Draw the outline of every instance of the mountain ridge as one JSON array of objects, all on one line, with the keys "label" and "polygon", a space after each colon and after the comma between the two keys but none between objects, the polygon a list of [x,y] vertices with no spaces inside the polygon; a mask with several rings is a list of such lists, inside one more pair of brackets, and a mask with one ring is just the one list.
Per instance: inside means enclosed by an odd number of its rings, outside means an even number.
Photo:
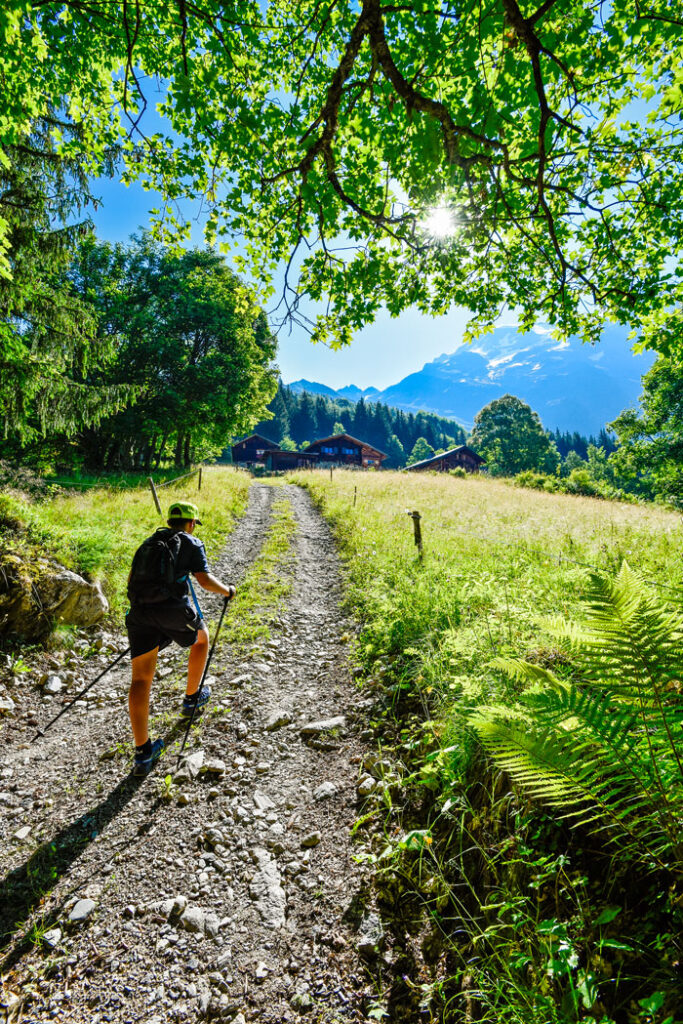
[{"label": "mountain ridge", "polygon": [[427,411],[450,418],[470,430],[478,410],[509,392],[529,404],[539,415],[545,429],[596,434],[625,408],[637,404],[641,391],[641,378],[655,359],[655,353],[633,354],[628,344],[625,328],[610,325],[605,330],[599,346],[583,345],[576,338],[563,345],[550,337],[550,330],[541,326],[524,335],[513,328],[500,327],[470,346],[460,344],[453,353],[444,353],[383,390],[371,387],[362,389],[352,384],[337,390],[323,384],[301,380],[287,385],[294,390],[357,401],[360,397],[411,412]]}]

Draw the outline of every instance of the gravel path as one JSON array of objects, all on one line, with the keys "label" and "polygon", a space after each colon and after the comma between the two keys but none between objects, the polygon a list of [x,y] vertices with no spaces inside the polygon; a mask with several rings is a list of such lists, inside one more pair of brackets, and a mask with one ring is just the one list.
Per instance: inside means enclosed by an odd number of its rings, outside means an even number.
[{"label": "gravel path", "polygon": [[[0,896],[2,995],[8,1021],[140,1022],[144,1024],[212,1019],[276,1022],[299,1020],[335,1022],[364,1020],[362,951],[370,955],[378,939],[361,868],[354,861],[349,829],[356,814],[356,784],[363,751],[358,736],[364,709],[352,682],[346,660],[339,569],[330,532],[301,489],[254,484],[247,512],[214,568],[218,575],[238,582],[258,553],[274,493],[291,501],[297,524],[293,589],[264,651],[245,662],[223,649],[213,662],[215,704],[187,745],[190,755],[178,773],[170,752],[146,780],[131,778],[126,699],[129,669],[127,659],[95,688],[93,696],[60,720],[46,736],[29,746],[36,725],[57,712],[62,695],[45,699],[33,678],[11,692],[20,711],[3,725],[3,766],[0,770],[0,838],[4,849]],[[176,650],[161,654],[152,710],[171,744],[178,735],[172,724],[183,690],[186,655]],[[67,659],[43,666],[62,678],[69,698],[125,645],[124,637],[99,636],[102,653],[84,659],[78,645]]]}]

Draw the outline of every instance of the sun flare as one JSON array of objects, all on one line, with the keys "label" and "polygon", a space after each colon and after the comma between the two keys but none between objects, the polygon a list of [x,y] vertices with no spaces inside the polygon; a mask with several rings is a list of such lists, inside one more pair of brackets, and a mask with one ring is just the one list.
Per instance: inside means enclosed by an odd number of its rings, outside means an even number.
[{"label": "sun flare", "polygon": [[456,227],[455,220],[452,212],[447,206],[441,206],[430,209],[423,222],[424,230],[431,236],[435,238],[442,239],[454,234]]}]

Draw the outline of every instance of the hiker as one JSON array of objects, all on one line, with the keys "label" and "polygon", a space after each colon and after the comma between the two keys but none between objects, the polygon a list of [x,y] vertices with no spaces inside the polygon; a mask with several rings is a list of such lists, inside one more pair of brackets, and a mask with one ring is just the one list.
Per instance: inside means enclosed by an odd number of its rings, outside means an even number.
[{"label": "hiker", "polygon": [[[134,557],[128,583],[129,610],[125,618],[130,643],[132,679],[129,695],[129,713],[136,750],[133,773],[138,776],[147,774],[161,755],[165,745],[161,737],[151,742],[148,729],[150,690],[156,667],[158,652],[174,641],[180,646],[189,649],[187,684],[181,711],[183,717],[191,717],[194,708],[201,710],[210,699],[210,689],[206,684],[197,693],[207,660],[209,637],[189,577],[190,572],[203,589],[232,599],[237,591],[234,586],[226,585],[210,573],[203,543],[193,535],[196,526],[201,524],[197,507],[193,503],[180,501],[171,504],[168,514],[168,527],[161,527],[141,545]],[[190,600],[190,590],[194,601],[194,607]]]}]

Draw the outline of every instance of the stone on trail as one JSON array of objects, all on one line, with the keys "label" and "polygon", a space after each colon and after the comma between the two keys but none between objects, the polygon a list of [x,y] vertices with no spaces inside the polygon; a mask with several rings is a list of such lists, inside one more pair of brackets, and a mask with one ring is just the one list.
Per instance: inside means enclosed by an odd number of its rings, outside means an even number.
[{"label": "stone on trail", "polygon": [[0,712],[9,713],[11,714],[15,709],[16,706],[15,703],[9,695],[5,694],[0,694]]},{"label": "stone on trail", "polygon": [[43,935],[43,941],[48,949],[55,949],[61,941],[62,937],[62,931],[58,926],[47,931]]},{"label": "stone on trail", "polygon": [[253,799],[254,803],[258,810],[263,811],[270,810],[276,806],[274,802],[264,793],[258,789],[254,791]]},{"label": "stone on trail", "polygon": [[358,950],[360,954],[366,957],[373,957],[378,955],[384,942],[384,932],[379,914],[372,912],[366,915],[361,922],[358,935]]},{"label": "stone on trail", "polygon": [[95,909],[96,905],[94,901],[90,899],[79,899],[71,911],[68,919],[70,923],[79,924],[87,920],[91,915]]},{"label": "stone on trail", "polygon": [[218,937],[220,929],[220,920],[215,913],[206,913],[204,920],[204,933],[207,937],[214,938]]},{"label": "stone on trail", "polygon": [[217,758],[209,760],[203,764],[200,770],[202,774],[206,773],[222,775],[226,772],[226,766],[225,762]]},{"label": "stone on trail", "polygon": [[56,694],[62,691],[64,685],[60,676],[56,674],[50,674],[45,679],[43,689],[44,693],[52,694]]},{"label": "stone on trail", "polygon": [[321,831],[315,831],[303,837],[301,841],[301,846],[304,848],[311,848],[317,846],[321,842],[322,836]]},{"label": "stone on trail", "polygon": [[14,833],[13,838],[17,841],[21,842],[27,839],[31,832],[30,826],[27,825],[23,826]]},{"label": "stone on trail", "polygon": [[199,773],[204,763],[204,750],[198,750],[184,758],[183,765],[187,770],[192,778],[195,778]]},{"label": "stone on trail", "polygon": [[259,868],[251,881],[249,892],[256,903],[256,907],[264,923],[271,928],[281,928],[285,925],[286,905],[285,893],[280,883],[280,875],[275,861],[265,849],[257,847],[253,850],[252,857]]},{"label": "stone on trail", "polygon": [[194,906],[188,906],[181,915],[179,920],[181,925],[189,932],[203,934],[205,929],[205,913],[201,908]]},{"label": "stone on trail", "polygon": [[271,732],[281,728],[289,724],[293,721],[293,716],[288,710],[278,709],[271,713],[266,721],[265,728],[266,731]]},{"label": "stone on trail", "polygon": [[332,781],[326,781],[316,788],[313,795],[314,796],[314,800],[319,801],[332,798],[337,794],[338,790],[337,786]]},{"label": "stone on trail", "polygon": [[291,999],[291,1006],[297,1011],[301,1013],[305,1013],[309,1011],[313,1008],[313,999],[308,991],[297,991]]},{"label": "stone on trail", "polygon": [[300,733],[303,737],[312,736],[317,736],[323,733],[337,729],[345,728],[346,722],[345,716],[339,715],[328,719],[306,723],[300,729]]},{"label": "stone on trail", "polygon": [[378,784],[376,779],[369,775],[367,776],[363,776],[359,781],[357,785],[357,793],[360,798],[365,798],[374,792]]}]

